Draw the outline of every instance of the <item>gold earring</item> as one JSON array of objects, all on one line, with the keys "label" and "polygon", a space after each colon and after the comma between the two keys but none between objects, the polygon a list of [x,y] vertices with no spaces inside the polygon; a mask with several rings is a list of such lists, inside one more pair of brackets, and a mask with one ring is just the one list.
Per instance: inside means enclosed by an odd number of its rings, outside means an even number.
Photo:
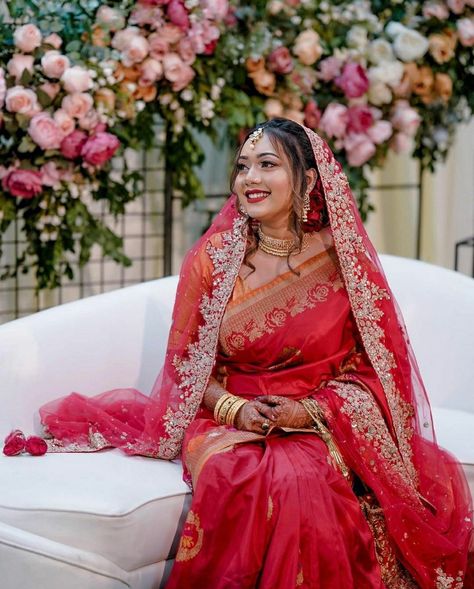
[{"label": "gold earring", "polygon": [[310,194],[311,190],[312,189],[308,188],[305,193],[303,201],[303,205],[302,220],[303,223],[306,223],[308,220],[307,216],[310,209]]}]

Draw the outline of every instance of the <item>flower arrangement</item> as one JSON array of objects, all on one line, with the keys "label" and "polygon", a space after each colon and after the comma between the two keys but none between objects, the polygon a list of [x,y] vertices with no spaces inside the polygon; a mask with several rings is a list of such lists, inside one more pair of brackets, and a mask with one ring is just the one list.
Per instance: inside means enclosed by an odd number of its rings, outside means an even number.
[{"label": "flower arrangement", "polygon": [[[285,116],[310,126],[328,140],[357,191],[363,218],[372,208],[367,198],[365,169],[382,165],[389,151],[411,151],[429,169],[446,156],[457,123],[468,118],[474,106],[473,78],[474,0],[415,0],[409,3],[381,0],[330,1],[324,0],[122,0],[115,2],[88,1],[79,4],[46,0],[9,2],[12,16],[26,15],[30,22],[14,31],[11,42],[0,51],[0,152],[2,156],[0,210],[0,233],[17,216],[22,214],[30,249],[7,274],[28,269],[31,256],[37,269],[40,288],[58,285],[62,274],[72,275],[67,253],[80,249],[80,261],[86,262],[92,243],[99,243],[107,256],[126,264],[119,239],[88,210],[87,199],[103,200],[114,214],[123,213],[125,203],[137,196],[137,176],[124,169],[121,178],[109,173],[111,157],[125,148],[151,145],[153,138],[153,115],[158,115],[167,125],[166,164],[172,171],[174,189],[181,191],[185,203],[204,195],[194,169],[204,156],[192,132],[195,128],[213,135],[223,118],[227,122],[229,141],[236,144],[238,131],[268,117]],[[42,33],[36,22],[47,28]]]}]

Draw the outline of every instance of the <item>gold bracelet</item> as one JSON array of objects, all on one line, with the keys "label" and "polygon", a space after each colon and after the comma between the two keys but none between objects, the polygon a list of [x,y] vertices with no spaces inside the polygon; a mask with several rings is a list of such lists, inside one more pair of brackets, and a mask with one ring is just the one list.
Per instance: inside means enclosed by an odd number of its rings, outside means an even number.
[{"label": "gold bracelet", "polygon": [[229,395],[229,397],[225,399],[220,408],[218,414],[218,420],[217,420],[220,425],[222,425],[226,423],[226,417],[228,412],[232,406],[238,399],[239,398],[233,395]]},{"label": "gold bracelet", "polygon": [[221,408],[224,402],[230,398],[234,397],[233,396],[232,394],[226,392],[222,395],[219,398],[216,403],[214,410],[214,419],[218,424],[219,422],[219,414],[221,410]]},{"label": "gold bracelet", "polygon": [[246,399],[238,398],[237,399],[228,411],[226,417],[226,424],[230,426],[234,426],[234,422],[237,414],[241,407],[247,403],[248,402]]}]

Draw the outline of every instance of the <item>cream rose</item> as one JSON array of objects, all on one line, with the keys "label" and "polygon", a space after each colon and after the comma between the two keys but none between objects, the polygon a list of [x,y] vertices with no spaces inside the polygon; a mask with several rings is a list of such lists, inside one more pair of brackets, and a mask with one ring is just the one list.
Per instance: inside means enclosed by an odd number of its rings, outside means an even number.
[{"label": "cream rose", "polygon": [[320,42],[320,37],[314,30],[309,29],[302,32],[296,37],[293,49],[293,53],[298,57],[299,61],[305,65],[313,65],[321,56],[323,52]]},{"label": "cream rose", "polygon": [[378,106],[385,104],[389,104],[392,99],[392,93],[389,87],[383,82],[377,81],[378,82],[371,83],[368,92],[368,97],[371,104]]},{"label": "cream rose", "polygon": [[34,57],[30,55],[14,54],[7,64],[7,70],[10,75],[14,76],[17,83],[19,82],[24,71],[26,70],[32,73],[34,69]]},{"label": "cream rose", "polygon": [[14,33],[14,42],[16,47],[22,51],[26,53],[30,53],[40,46],[42,41],[42,36],[40,30],[33,24],[26,24],[19,27]]},{"label": "cream rose", "polygon": [[62,109],[70,116],[77,119],[81,118],[92,108],[93,104],[93,98],[89,94],[85,93],[73,93],[63,98],[62,103]]},{"label": "cream rose", "polygon": [[385,62],[369,69],[368,74],[370,81],[376,83],[380,82],[393,87],[397,86],[401,81],[404,71],[404,65],[399,61],[392,61],[388,62]]},{"label": "cream rose", "polygon": [[393,45],[394,51],[398,58],[405,62],[415,61],[425,55],[429,47],[428,39],[416,31],[404,27],[402,31],[396,36]]},{"label": "cream rose", "polygon": [[106,5],[102,5],[97,12],[96,16],[96,20],[99,25],[105,28],[110,31],[117,31],[124,28],[125,23],[125,19],[123,15],[120,11],[110,7]]},{"label": "cream rose", "polygon": [[5,104],[7,111],[32,116],[41,110],[37,100],[37,97],[34,91],[25,88],[21,86],[15,86],[6,91]]},{"label": "cream rose", "polygon": [[354,25],[349,31],[347,35],[347,42],[349,47],[351,47],[362,50],[366,48],[368,44],[368,40],[367,36],[368,32],[366,28],[358,25]]},{"label": "cream rose", "polygon": [[137,27],[127,27],[127,28],[116,33],[113,38],[112,43],[112,47],[119,51],[123,51],[130,43],[133,37],[140,36],[140,29]]},{"label": "cream rose", "polygon": [[392,61],[394,59],[394,55],[392,46],[389,42],[384,39],[376,39],[370,43],[368,50],[368,57],[370,61],[374,64],[378,65],[388,61]]},{"label": "cream rose", "polygon": [[41,63],[43,70],[45,74],[48,78],[56,79],[60,79],[66,70],[70,67],[70,63],[69,59],[65,56],[60,54],[58,50],[52,50],[46,52],[42,58]]},{"label": "cream rose", "polygon": [[73,67],[66,69],[61,77],[65,90],[69,93],[79,93],[88,91],[93,86],[92,78],[87,70],[79,66],[73,66]]},{"label": "cream rose", "polygon": [[75,121],[64,109],[59,109],[54,113],[53,117],[56,123],[62,132],[64,137],[68,135],[75,129]]}]

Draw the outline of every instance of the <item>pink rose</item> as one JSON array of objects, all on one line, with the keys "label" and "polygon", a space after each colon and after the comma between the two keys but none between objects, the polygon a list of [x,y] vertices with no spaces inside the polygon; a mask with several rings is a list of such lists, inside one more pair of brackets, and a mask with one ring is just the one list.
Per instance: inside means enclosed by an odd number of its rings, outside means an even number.
[{"label": "pink rose", "polygon": [[42,83],[38,88],[43,92],[48,95],[48,96],[52,101],[57,96],[61,89],[59,84],[57,83]]},{"label": "pink rose", "polygon": [[66,92],[71,93],[75,93],[86,92],[91,89],[93,84],[91,76],[87,70],[79,66],[73,66],[73,67],[66,69],[61,77]]},{"label": "pink rose", "polygon": [[42,36],[40,30],[33,24],[26,24],[17,28],[14,34],[14,42],[16,47],[22,51],[26,53],[30,53],[40,46],[42,41]]},{"label": "pink rose", "polygon": [[228,0],[206,0],[204,3],[204,10],[206,18],[218,20],[218,21],[224,19],[227,15],[229,11],[229,4]]},{"label": "pink rose", "polygon": [[193,64],[196,58],[196,53],[195,53],[193,45],[191,41],[188,37],[183,37],[179,42],[179,54],[185,64],[189,65]]},{"label": "pink rose", "polygon": [[182,0],[171,0],[168,5],[167,10],[167,15],[170,21],[175,25],[179,27],[184,31],[187,31],[190,27],[190,22],[188,12],[186,9]]},{"label": "pink rose", "polygon": [[41,173],[42,184],[45,186],[54,187],[58,186],[62,178],[61,170],[59,170],[54,162],[50,161],[42,166],[40,171]]},{"label": "pink rose", "polygon": [[152,33],[148,38],[150,56],[156,59],[161,59],[165,54],[169,52],[169,46],[168,42],[164,39],[157,33]]},{"label": "pink rose", "polygon": [[42,438],[37,436],[31,436],[26,439],[25,449],[28,453],[34,456],[39,456],[44,455],[47,451],[47,445],[46,441]]},{"label": "pink rose", "polygon": [[422,12],[425,18],[435,18],[439,20],[446,20],[449,16],[449,12],[445,4],[442,3],[435,0],[435,1],[426,2],[423,6]]},{"label": "pink rose", "polygon": [[62,109],[58,109],[58,110],[54,112],[53,118],[60,129],[64,137],[70,134],[75,128],[75,121],[66,111]]},{"label": "pink rose", "polygon": [[359,167],[366,163],[374,155],[376,151],[375,145],[373,143],[367,135],[358,133],[356,134],[348,134],[344,141],[344,147],[346,151],[347,159],[350,166]]},{"label": "pink rose", "polygon": [[375,124],[367,130],[367,134],[374,144],[380,144],[386,141],[391,137],[393,130],[391,123],[388,121],[380,120],[375,122]]},{"label": "pink rose", "polygon": [[95,166],[99,166],[110,160],[120,146],[120,142],[116,136],[110,133],[104,132],[100,132],[91,136],[84,145],[82,149],[81,154],[86,162]]},{"label": "pink rose", "polygon": [[421,117],[416,110],[412,108],[406,100],[398,100],[392,112],[391,122],[394,128],[395,129],[404,133],[409,136],[413,136],[415,135],[421,121]]},{"label": "pink rose", "polygon": [[4,76],[4,72],[0,67],[0,110],[3,106],[6,94],[6,84]]},{"label": "pink rose", "polygon": [[220,33],[219,29],[209,21],[204,20],[193,24],[192,28],[188,32],[188,36],[191,40],[195,51],[198,54],[210,54],[214,51],[218,38],[219,40]]},{"label": "pink rose", "polygon": [[364,69],[360,64],[352,62],[345,63],[342,74],[335,78],[335,84],[342,89],[347,98],[356,98],[361,96],[369,89],[369,80]]},{"label": "pink rose", "polygon": [[351,106],[347,112],[348,120],[347,131],[350,133],[365,133],[372,126],[373,122],[373,116],[372,112],[370,108],[366,106]]},{"label": "pink rose", "polygon": [[164,74],[165,78],[172,83],[172,89],[175,91],[179,91],[183,89],[191,82],[195,75],[194,71],[190,66],[186,65],[176,53],[169,53],[163,57]]},{"label": "pink rose", "polygon": [[60,36],[56,33],[52,33],[44,39],[44,43],[49,45],[53,47],[55,49],[59,49],[62,45],[62,40]]},{"label": "pink rose", "polygon": [[12,169],[2,179],[2,186],[4,190],[17,197],[29,199],[34,197],[42,192],[41,174],[37,171],[21,169]]},{"label": "pink rose", "polygon": [[88,135],[83,131],[75,130],[64,138],[61,143],[60,147],[61,153],[66,159],[70,159],[72,160],[78,158],[81,154],[82,149],[88,138]]},{"label": "pink rose", "polygon": [[308,127],[314,130],[318,127],[321,119],[321,112],[316,103],[312,100],[306,104],[304,111],[304,124]]},{"label": "pink rose", "polygon": [[99,9],[96,14],[96,20],[99,25],[104,28],[112,32],[117,31],[125,26],[125,19],[122,13],[118,10],[110,7],[106,5],[102,5]]},{"label": "pink rose", "polygon": [[342,66],[342,62],[339,58],[335,57],[328,57],[320,62],[318,74],[318,78],[324,81],[331,81],[336,77],[340,75],[341,70]]},{"label": "pink rose", "polygon": [[26,70],[33,74],[34,68],[34,57],[30,55],[14,54],[7,64],[7,70],[9,74],[15,77],[17,83],[19,82],[24,71]]},{"label": "pink rose", "polygon": [[408,135],[399,131],[393,138],[390,144],[391,148],[397,153],[402,153],[407,152],[411,148],[412,142],[412,138]]},{"label": "pink rose", "polygon": [[141,65],[140,70],[141,74],[139,80],[139,86],[150,86],[154,84],[157,80],[161,79],[163,72],[163,66],[161,62],[157,60],[152,58],[147,58]]},{"label": "pink rose", "polygon": [[43,68],[44,73],[48,78],[59,79],[61,78],[65,71],[70,65],[70,61],[66,56],[62,55],[56,50],[46,51],[41,60],[41,64]]},{"label": "pink rose", "polygon": [[95,131],[100,122],[100,118],[98,112],[93,109],[91,109],[82,117],[78,119],[78,124],[80,128],[88,131]]},{"label": "pink rose", "polygon": [[25,438],[23,432],[20,430],[14,430],[6,437],[4,441],[3,452],[6,456],[16,456],[20,454],[24,451],[25,447]]},{"label": "pink rose", "polygon": [[158,32],[164,41],[165,41],[170,45],[177,43],[184,35],[184,34],[181,28],[171,23],[166,23]]},{"label": "pink rose", "polygon": [[131,42],[134,37],[140,36],[140,29],[136,27],[128,27],[125,29],[117,32],[114,36],[112,40],[112,47],[120,51],[124,51],[128,45],[129,46]]},{"label": "pink rose", "polygon": [[278,74],[286,74],[290,73],[293,69],[294,65],[288,48],[282,46],[272,51],[268,57],[268,66],[270,70]]},{"label": "pink rose", "polygon": [[41,110],[37,100],[37,96],[32,90],[19,86],[15,86],[7,90],[5,101],[6,109],[10,112],[12,112],[26,115],[30,117],[37,113]]},{"label": "pink rose", "polygon": [[134,64],[141,63],[149,53],[149,46],[146,38],[140,35],[134,35],[130,40],[122,52],[122,61],[124,66],[129,67],[133,66]]},{"label": "pink rose", "polygon": [[43,112],[36,114],[31,120],[28,129],[29,134],[35,143],[45,150],[58,149],[63,138],[61,130],[49,113]]},{"label": "pink rose", "polygon": [[334,137],[341,138],[345,135],[348,121],[347,108],[346,106],[336,103],[330,103],[325,110],[320,121],[320,127],[325,134],[329,137]]},{"label": "pink rose", "polygon": [[460,14],[464,11],[465,5],[465,0],[447,0],[447,4],[450,10],[454,13],[459,15]]},{"label": "pink rose", "polygon": [[89,94],[83,93],[75,93],[64,97],[62,101],[62,109],[70,116],[76,118],[81,118],[92,108],[93,104],[93,98]]},{"label": "pink rose", "polygon": [[458,20],[457,27],[459,35],[459,39],[461,44],[466,47],[472,47],[474,44],[474,18],[463,18]]}]

